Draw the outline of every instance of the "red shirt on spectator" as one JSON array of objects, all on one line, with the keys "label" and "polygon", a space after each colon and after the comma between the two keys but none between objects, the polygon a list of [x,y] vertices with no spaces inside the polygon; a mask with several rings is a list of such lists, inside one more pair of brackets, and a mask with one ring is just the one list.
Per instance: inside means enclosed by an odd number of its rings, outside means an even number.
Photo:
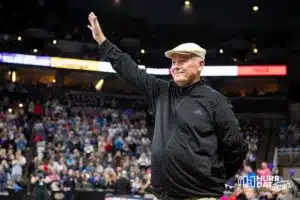
[{"label": "red shirt on spectator", "polygon": [[112,151],[113,147],[112,142],[111,140],[107,140],[105,143],[105,147],[104,145],[106,151],[108,152]]},{"label": "red shirt on spectator", "polygon": [[233,196],[230,196],[228,200],[237,200],[237,199],[236,195],[231,195]]},{"label": "red shirt on spectator", "polygon": [[44,167],[44,172],[48,173],[49,171],[49,169],[48,164],[44,164],[43,169]]},{"label": "red shirt on spectator", "polygon": [[42,136],[36,136],[33,138],[33,142],[36,143],[44,140],[44,137]]},{"label": "red shirt on spectator", "polygon": [[34,109],[34,113],[37,115],[41,115],[42,113],[42,106],[39,104],[35,104]]}]

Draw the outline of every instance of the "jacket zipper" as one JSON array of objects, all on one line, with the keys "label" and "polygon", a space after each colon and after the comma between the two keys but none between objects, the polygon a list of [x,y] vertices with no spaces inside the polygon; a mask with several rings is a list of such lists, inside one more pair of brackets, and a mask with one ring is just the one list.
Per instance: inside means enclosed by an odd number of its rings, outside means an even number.
[{"label": "jacket zipper", "polygon": [[[173,133],[173,130],[176,130],[174,126],[176,126],[178,123],[178,119],[177,115],[175,118],[175,114],[181,104],[188,99],[192,97],[188,96],[187,96],[183,98],[176,104],[175,105],[172,109],[172,114],[171,118],[173,118],[173,120],[171,119],[172,121],[169,122],[172,124],[171,129]],[[168,141],[165,146],[165,148],[169,148],[169,144],[171,140],[171,136],[172,137],[171,135]]]},{"label": "jacket zipper", "polygon": [[[173,134],[173,130],[174,132],[177,128],[175,130],[175,127],[178,123],[178,119],[177,117],[175,118],[175,114],[179,106],[186,100],[190,98],[191,97],[187,96],[183,98],[177,103],[173,106],[172,107],[172,114],[171,118],[176,119],[173,121],[171,121],[173,119],[170,119],[170,122],[172,124],[171,129],[172,133]],[[167,149],[171,149],[174,147],[170,146],[171,137],[174,136],[171,135],[167,143],[166,143],[164,151]],[[166,196],[168,195],[167,192],[167,185],[165,185],[166,183],[166,176],[164,175],[164,186],[165,188],[163,192],[164,194],[162,195]],[[167,167],[165,162],[168,160],[164,158],[163,167],[164,174],[166,172],[166,169]],[[164,156],[165,158],[165,155]]]}]

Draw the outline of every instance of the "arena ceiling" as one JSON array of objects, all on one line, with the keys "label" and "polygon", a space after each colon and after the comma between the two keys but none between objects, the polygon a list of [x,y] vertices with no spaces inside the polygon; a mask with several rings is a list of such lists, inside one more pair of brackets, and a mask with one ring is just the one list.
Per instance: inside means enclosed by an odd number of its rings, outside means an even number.
[{"label": "arena ceiling", "polygon": [[[30,23],[19,24],[28,28],[35,28],[33,27],[27,27],[35,24],[40,20],[39,25],[53,30],[58,28],[63,29],[72,25],[86,25],[88,12],[93,11],[99,16],[100,20],[104,25],[104,30],[114,31],[114,33],[123,37],[130,33],[141,37],[150,35],[149,29],[154,28],[157,34],[164,34],[164,32],[170,32],[177,35],[173,30],[178,28],[182,30],[178,33],[183,38],[196,34],[200,40],[209,37],[209,43],[214,43],[219,37],[224,38],[238,35],[241,37],[246,37],[252,32],[253,34],[262,35],[273,32],[273,36],[288,31],[300,28],[300,15],[298,11],[299,1],[276,1],[266,0],[262,1],[254,0],[249,1],[231,0],[227,1],[215,0],[189,0],[190,4],[190,9],[185,9],[185,0],[115,0],[68,0],[64,1],[56,0],[41,0],[37,1],[23,2],[17,7],[4,1],[2,7],[2,13],[10,13],[4,16],[4,23],[15,22],[29,19]],[[54,17],[52,21],[41,21],[45,18],[50,16]],[[257,6],[257,12],[253,11],[253,6]],[[23,10],[22,4],[28,8]],[[239,34],[247,32],[247,35],[239,35]]]},{"label": "arena ceiling", "polygon": [[[143,1],[137,0],[100,0],[102,1],[92,0],[83,1],[79,0],[69,0],[67,6],[73,8],[79,8],[86,11],[94,10],[100,14],[103,13],[111,13],[115,15],[122,14],[126,14],[133,17],[146,19],[150,24],[188,24],[209,25],[218,28],[223,31],[241,28],[254,28],[263,27],[267,28],[271,27],[288,28],[299,26],[297,22],[299,15],[296,5],[300,3],[296,1],[274,1],[268,0],[260,1],[256,0],[248,1],[232,0],[228,1],[214,0],[190,0],[189,7],[185,6],[185,0],[148,0]],[[258,12],[253,12],[252,7],[255,6],[259,7]]]},{"label": "arena ceiling", "polygon": [[[300,24],[299,1],[276,1],[266,0],[262,1],[254,0],[248,1],[232,0],[228,1],[214,0],[190,0],[190,9],[185,9],[185,0],[84,0],[68,0],[64,1],[56,0],[38,0],[40,1],[19,2],[17,7],[7,1],[1,2],[0,11],[0,22],[4,33],[18,34],[24,36],[34,32],[35,37],[44,38],[44,42],[30,42],[27,49],[33,49],[35,44],[38,48],[53,39],[66,39],[68,34],[72,35],[71,41],[81,41],[93,43],[90,33],[86,27],[87,21],[87,14],[93,10],[99,18],[104,31],[108,38],[127,51],[142,64],[148,64],[154,67],[169,64],[163,55],[164,51],[184,42],[196,42],[208,50],[207,63],[212,65],[227,64],[233,64],[234,60],[238,60],[239,64],[255,63],[266,64],[286,64],[299,55],[300,45],[299,35],[300,31]],[[146,51],[145,55],[140,54],[141,49]],[[253,49],[258,49],[258,53],[253,53]],[[257,11],[253,10],[253,6],[257,6]]]}]

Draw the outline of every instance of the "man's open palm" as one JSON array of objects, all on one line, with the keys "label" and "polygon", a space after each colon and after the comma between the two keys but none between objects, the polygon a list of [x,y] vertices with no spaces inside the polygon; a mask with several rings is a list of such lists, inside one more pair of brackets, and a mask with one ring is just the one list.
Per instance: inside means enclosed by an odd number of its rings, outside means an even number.
[{"label": "man's open palm", "polygon": [[92,12],[91,12],[88,17],[88,18],[90,25],[88,25],[88,27],[92,32],[93,37],[99,44],[103,43],[106,38],[105,37],[102,31],[96,15]]}]

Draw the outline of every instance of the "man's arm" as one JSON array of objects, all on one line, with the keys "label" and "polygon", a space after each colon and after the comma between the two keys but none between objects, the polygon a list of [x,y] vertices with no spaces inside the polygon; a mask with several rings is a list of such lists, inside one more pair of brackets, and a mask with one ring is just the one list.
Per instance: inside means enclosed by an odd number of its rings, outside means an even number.
[{"label": "man's arm", "polygon": [[160,89],[162,85],[167,85],[167,82],[159,79],[146,73],[146,71],[138,68],[138,66],[131,58],[128,54],[122,52],[119,48],[114,45],[107,39],[99,46],[100,51],[100,55],[102,55],[106,60],[110,62],[114,70],[124,79],[145,94],[149,100],[153,101],[159,94]]},{"label": "man's arm", "polygon": [[242,167],[243,161],[245,159],[246,155],[247,148],[246,143],[244,143],[243,137],[241,131],[238,121],[234,114],[232,105],[229,102],[225,101],[224,102],[220,102],[217,106],[215,110],[214,116],[217,128],[218,135],[220,144],[219,143],[220,150],[223,154],[224,160],[224,165],[226,172],[226,178],[228,179],[234,176],[238,170]]},{"label": "man's arm", "polygon": [[109,41],[105,37],[99,23],[96,15],[92,11],[88,17],[90,24],[88,27],[91,31],[94,39],[100,46],[100,51],[101,55],[106,57],[106,58],[112,65],[115,70],[121,77],[129,82],[136,87],[142,92],[146,95],[152,106],[154,109],[155,99],[159,95],[161,86],[163,85],[167,86],[167,82],[156,78],[147,74],[145,70],[139,69],[137,65],[130,57],[130,56],[124,53],[118,48]]}]

